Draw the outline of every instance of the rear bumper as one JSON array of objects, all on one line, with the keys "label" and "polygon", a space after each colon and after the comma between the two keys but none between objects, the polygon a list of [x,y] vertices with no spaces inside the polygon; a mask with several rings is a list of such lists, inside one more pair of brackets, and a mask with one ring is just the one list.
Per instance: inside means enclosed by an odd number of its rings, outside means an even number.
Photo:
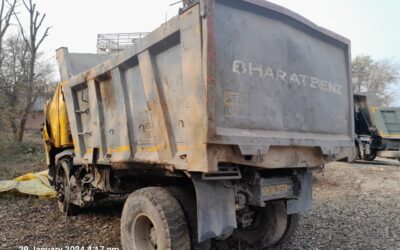
[{"label": "rear bumper", "polygon": [[237,211],[249,205],[251,206],[264,207],[266,203],[278,200],[286,201],[286,210],[287,214],[294,214],[303,213],[310,210],[312,206],[312,173],[307,169],[293,169],[293,173],[278,176],[265,174],[261,177],[258,171],[243,172],[242,178],[226,179],[216,179],[216,176],[208,177],[204,180],[204,176],[194,175],[191,178],[195,187],[197,212],[198,238],[200,242],[208,239],[231,234],[234,229],[237,228]]}]

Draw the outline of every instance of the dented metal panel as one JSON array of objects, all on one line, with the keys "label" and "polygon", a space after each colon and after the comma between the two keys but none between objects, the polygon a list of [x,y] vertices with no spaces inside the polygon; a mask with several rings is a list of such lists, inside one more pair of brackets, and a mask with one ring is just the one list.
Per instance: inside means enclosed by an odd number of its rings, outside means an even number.
[{"label": "dented metal panel", "polygon": [[349,44],[348,40],[320,28],[290,11],[263,1],[249,1],[204,0],[194,4],[129,48],[106,61],[66,81],[63,86],[75,148],[75,161],[80,164],[87,163],[113,164],[138,162],[155,163],[178,169],[204,172],[217,171],[219,162],[229,162],[265,168],[314,167],[345,152],[353,140],[352,113],[352,95],[350,87],[349,54]]},{"label": "dented metal panel", "polygon": [[[307,26],[298,20],[245,2],[220,0],[215,7],[215,44],[217,53],[216,66],[216,86],[215,90],[217,98],[215,116],[216,136],[227,137],[239,144],[282,145],[309,145],[308,139],[318,143],[324,152],[333,151],[339,141],[346,145],[351,139],[353,133],[351,123],[352,114],[349,63],[349,48],[347,40],[337,40]],[[253,152],[246,150],[248,154],[255,154],[260,147]],[[244,31],[244,35],[237,35]],[[331,140],[336,141],[332,145]]]}]

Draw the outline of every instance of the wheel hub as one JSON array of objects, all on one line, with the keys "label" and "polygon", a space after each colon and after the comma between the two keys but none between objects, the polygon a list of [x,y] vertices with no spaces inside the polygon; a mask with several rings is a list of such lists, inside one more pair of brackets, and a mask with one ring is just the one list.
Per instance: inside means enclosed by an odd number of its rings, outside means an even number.
[{"label": "wheel hub", "polygon": [[156,228],[155,228],[153,223],[150,218],[146,215],[145,214],[141,214],[136,217],[132,226],[132,230],[134,241],[134,243],[136,247],[136,249],[150,250],[154,250],[158,249],[158,240]]},{"label": "wheel hub", "polygon": [[154,248],[157,249],[157,236],[156,231],[154,227],[151,227],[149,234],[151,243]]}]

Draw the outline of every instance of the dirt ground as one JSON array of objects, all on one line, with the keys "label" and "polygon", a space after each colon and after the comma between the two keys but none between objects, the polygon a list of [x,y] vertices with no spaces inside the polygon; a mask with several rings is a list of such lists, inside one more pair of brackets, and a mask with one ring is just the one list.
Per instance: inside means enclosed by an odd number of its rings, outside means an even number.
[{"label": "dirt ground", "polygon": [[302,217],[299,228],[291,241],[277,249],[400,249],[400,165],[398,161],[378,159],[373,162],[358,162],[351,164],[336,162],[328,164],[322,173],[315,174],[313,210]]},{"label": "dirt ground", "polygon": [[[327,165],[323,171],[315,173],[313,211],[303,215],[298,230],[291,241],[276,249],[400,249],[400,164],[396,161],[378,159],[374,163],[358,162],[354,164],[340,163],[332,163]],[[16,249],[20,246],[39,247],[90,246],[120,249],[119,223],[124,197],[115,197],[104,201],[74,217],[65,217],[58,212],[54,200],[43,200],[32,197],[21,196],[10,194],[0,194],[0,249]],[[30,171],[36,171],[44,168],[43,162],[23,163],[2,163],[0,165],[0,179],[9,179]]]}]

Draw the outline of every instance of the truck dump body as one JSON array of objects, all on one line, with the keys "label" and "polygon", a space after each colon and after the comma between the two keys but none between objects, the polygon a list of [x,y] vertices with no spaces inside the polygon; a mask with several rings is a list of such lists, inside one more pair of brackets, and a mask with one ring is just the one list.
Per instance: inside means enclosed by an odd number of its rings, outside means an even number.
[{"label": "truck dump body", "polygon": [[[287,16],[274,6],[260,2],[258,8],[251,3],[236,1],[217,1],[215,15],[215,25],[216,67],[217,71],[215,90],[217,98],[216,105],[216,119],[217,135],[237,138],[238,146],[247,140],[250,144],[255,144],[251,137],[261,139],[263,145],[282,145],[321,146],[331,148],[341,140],[346,143],[351,137],[351,99],[349,95],[348,44],[343,38],[339,41],[327,33],[318,32],[292,15]],[[332,146],[328,141],[333,139],[337,141]],[[313,140],[311,145],[307,140]]]},{"label": "truck dump body", "polygon": [[[67,108],[74,145],[76,164],[95,163],[122,167],[130,163],[154,163],[183,170],[206,172],[218,171],[218,167],[223,163],[233,163],[264,168],[313,167],[320,166],[325,160],[342,156],[353,143],[353,118],[349,63],[349,41],[317,26],[288,10],[266,2],[252,0],[244,1],[209,0],[196,3],[128,49],[93,68],[66,80],[62,85]],[[61,62],[62,71],[68,71]]]},{"label": "truck dump body", "polygon": [[355,128],[356,128],[355,132],[358,134],[368,134],[371,132],[367,129],[370,127],[375,127],[380,137],[387,139],[400,139],[400,108],[396,107],[382,107],[379,105],[377,100],[374,96],[366,94],[354,94],[355,113]]},{"label": "truck dump body", "polygon": [[400,108],[392,107],[381,107],[373,109],[373,120],[378,130],[378,134],[382,139],[383,144],[388,152],[378,152],[378,156],[382,157],[395,158],[400,159]]},{"label": "truck dump body", "polygon": [[[377,100],[374,96],[367,94],[354,94],[355,118],[355,131],[357,136],[356,141],[359,148],[359,156],[367,155],[364,159],[373,160],[377,156],[388,158],[393,158],[400,159],[400,108],[392,107],[380,107]],[[373,156],[368,158],[368,154]]]},{"label": "truck dump body", "polygon": [[400,141],[400,108],[390,107],[380,107],[378,108],[374,108],[373,111],[373,119],[375,124],[379,131],[379,133],[382,138],[389,139],[399,139]]}]

